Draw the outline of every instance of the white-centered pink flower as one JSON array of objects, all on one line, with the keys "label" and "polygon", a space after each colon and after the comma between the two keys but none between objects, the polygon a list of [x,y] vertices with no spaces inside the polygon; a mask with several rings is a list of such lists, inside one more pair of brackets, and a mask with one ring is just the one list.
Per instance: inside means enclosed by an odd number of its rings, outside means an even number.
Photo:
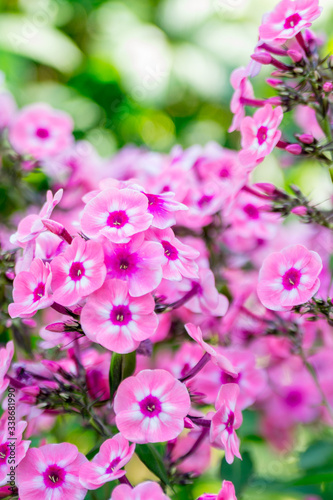
[{"label": "white-centered pink flower", "polygon": [[156,483],[150,481],[146,481],[138,485],[133,488],[130,485],[122,484],[116,487],[113,492],[110,500],[171,500],[167,495],[165,495],[160,485]]},{"label": "white-centered pink flower", "polygon": [[51,263],[52,275],[52,285],[54,301],[66,306],[72,306],[82,298],[87,296],[102,286],[106,276],[106,268],[104,264],[104,257],[103,248],[100,243],[92,241],[86,241],[80,237],[76,237],[66,249],[64,253],[54,258]]},{"label": "white-centered pink flower", "polygon": [[137,190],[125,188],[127,189],[106,189],[90,200],[87,204],[82,214],[81,225],[83,231],[88,237],[93,238],[102,235],[115,243],[123,243],[128,242],[130,237],[137,233],[147,230],[151,225],[153,217],[148,211],[148,200],[146,196]]},{"label": "white-centered pink flower", "polygon": [[157,370],[144,370],[133,376],[122,381],[117,391],[114,402],[114,410],[116,414],[116,425],[123,436],[127,439],[136,443],[163,442],[174,439],[184,430],[184,420],[190,409],[190,398],[186,386],[165,370],[155,369]]},{"label": "white-centered pink flower", "polygon": [[13,341],[9,341],[6,345],[7,346],[0,349],[0,397],[7,388],[9,384],[9,380],[6,376],[10,366],[14,353],[14,345]]},{"label": "white-centered pink flower", "polygon": [[140,297],[131,297],[128,292],[128,284],[124,281],[115,279],[113,280],[107,280],[101,288],[89,296],[81,314],[81,322],[82,328],[86,335],[91,341],[99,343],[108,349],[118,353],[126,353],[134,351],[140,343],[153,335],[158,325],[158,319],[154,312],[155,302],[151,294],[147,294]]},{"label": "white-centered pink flower", "polygon": [[46,263],[44,264],[42,260],[36,257],[31,264],[29,271],[21,271],[14,280],[13,287],[14,285],[13,294],[14,303],[9,304],[8,309],[9,315],[13,318],[19,317],[24,318],[28,318],[34,315],[39,309],[43,309],[49,307],[54,301],[51,295],[51,284],[52,276],[50,264]]},{"label": "white-centered pink flower", "polygon": [[261,162],[269,154],[270,154],[280,139],[282,133],[278,129],[283,117],[283,112],[280,105],[274,109],[272,105],[266,104],[265,106],[257,110],[252,117],[248,116],[244,118],[240,126],[241,134],[241,141],[242,149],[239,154],[239,159],[243,165],[249,167],[254,166]]},{"label": "white-centered pink flower", "polygon": [[200,253],[195,249],[183,243],[177,238],[175,236],[171,228],[168,228],[164,230],[155,229],[148,232],[146,236],[148,240],[157,241],[162,245],[164,253],[163,262],[162,261],[163,278],[173,281],[181,281],[183,277],[190,278],[198,278],[198,266],[195,260],[199,257]]},{"label": "white-centered pink flower", "polygon": [[259,280],[257,290],[259,298],[264,306],[269,309],[279,311],[288,310],[297,305],[303,304],[311,299],[319,289],[320,281],[318,277],[323,267],[322,261],[318,253],[309,250],[302,245],[293,245],[283,249],[281,252],[274,252],[265,259],[259,273]]},{"label": "white-centered pink flower", "polygon": [[[30,444],[30,441],[22,440],[22,435],[27,426],[27,422],[21,421],[17,422],[15,428],[11,427],[8,418],[8,414],[4,412],[0,424],[0,486],[7,484],[9,476],[11,473],[11,467],[15,462],[15,467],[22,461],[25,456]],[[11,404],[9,404],[10,411],[12,414]],[[15,449],[14,451],[13,443],[14,443]],[[14,457],[14,463],[12,461]]]},{"label": "white-centered pink flower", "polygon": [[17,484],[20,498],[23,500],[56,500],[82,500],[86,497],[87,490],[83,487],[79,481],[79,471],[82,465],[87,462],[86,457],[80,453],[75,445],[67,443],[60,443],[41,446],[40,448],[30,448],[25,457],[18,466],[16,472]]},{"label": "white-centered pink flower", "polygon": [[162,245],[160,243],[151,241],[144,241],[144,234],[138,234],[133,236],[128,244],[116,244],[109,242],[104,243],[105,262],[107,269],[107,274],[109,278],[125,280],[128,284],[130,295],[135,297],[143,295],[153,291],[160,283],[162,279],[162,263],[164,263],[164,254]]},{"label": "white-centered pink flower", "polygon": [[101,445],[100,450],[90,462],[83,464],[80,470],[79,478],[82,485],[89,490],[94,490],[100,487],[107,482],[116,480],[125,475],[126,471],[122,468],[131,460],[135,449],[135,444],[129,445],[129,442],[119,433],[107,440]]},{"label": "white-centered pink flower", "polygon": [[9,128],[9,140],[15,151],[20,154],[32,156],[35,160],[42,160],[56,155],[63,151],[72,145],[73,141],[72,131],[73,129],[73,121],[71,117],[62,111],[56,110],[45,104],[38,103],[24,107],[20,110],[12,121]]},{"label": "white-centered pink flower", "polygon": [[297,35],[301,30],[310,27],[313,21],[319,17],[322,10],[318,0],[282,0],[274,9],[273,11],[266,14],[263,17],[262,23],[259,29],[260,38],[266,41],[275,42],[281,44]]},{"label": "white-centered pink flower", "polygon": [[198,313],[208,314],[216,316],[224,316],[228,310],[229,302],[226,296],[219,293],[215,286],[215,278],[213,273],[210,269],[204,268],[199,269],[199,280],[183,280],[179,285],[179,289],[188,292],[193,289],[193,296],[184,304],[186,308],[193,312]]},{"label": "white-centered pink flower", "polygon": [[236,406],[239,393],[239,385],[231,383],[222,386],[217,397],[215,405],[216,412],[212,417],[210,432],[210,439],[213,444],[224,449],[227,463],[232,463],[234,459],[234,456],[241,458],[239,450],[240,441],[235,431],[237,429],[242,425],[242,413]]},{"label": "white-centered pink flower", "polygon": [[165,229],[175,224],[176,220],[174,214],[176,212],[183,210],[188,210],[187,206],[175,200],[175,193],[171,192],[165,192],[158,195],[146,193],[144,193],[148,200],[148,212],[153,215],[152,226],[161,229]]},{"label": "white-centered pink flower", "polygon": [[17,232],[12,235],[10,239],[11,243],[15,245],[24,246],[30,241],[36,239],[38,235],[46,230],[46,228],[43,224],[43,220],[50,218],[53,210],[56,206],[61,200],[63,193],[63,189],[59,189],[54,196],[50,190],[47,193],[46,201],[38,214],[32,214],[25,217],[21,220],[18,226]]},{"label": "white-centered pink flower", "polygon": [[213,346],[204,341],[201,329],[193,324],[192,323],[185,324],[185,328],[190,337],[198,343],[211,357],[211,361],[216,365],[227,373],[232,376],[237,376],[238,373],[231,362],[227,357],[216,351]]}]

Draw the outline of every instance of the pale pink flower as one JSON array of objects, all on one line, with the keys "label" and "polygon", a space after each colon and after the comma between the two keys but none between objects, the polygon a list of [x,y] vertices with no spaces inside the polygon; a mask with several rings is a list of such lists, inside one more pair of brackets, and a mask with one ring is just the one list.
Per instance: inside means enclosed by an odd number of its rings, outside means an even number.
[{"label": "pale pink flower", "polygon": [[222,488],[218,494],[217,495],[211,494],[204,494],[200,496],[197,500],[237,500],[233,483],[225,480],[222,484]]},{"label": "pale pink flower", "polygon": [[262,40],[275,42],[281,44],[297,35],[302,29],[310,27],[313,21],[319,17],[322,9],[318,4],[319,4],[318,0],[282,0],[274,9],[273,11],[264,15],[263,18],[262,24],[259,28],[259,33]]},{"label": "pale pink flower", "polygon": [[90,462],[83,464],[80,470],[79,478],[82,485],[89,490],[94,490],[100,487],[107,482],[116,480],[126,474],[126,471],[122,469],[131,459],[135,449],[135,444],[129,445],[129,442],[119,433],[107,440],[101,445],[100,450]]},{"label": "pale pink flower", "polygon": [[68,148],[72,144],[73,140],[72,132],[73,128],[73,122],[71,117],[62,111],[56,110],[45,104],[38,103],[27,106],[20,110],[11,123],[9,129],[9,141],[17,153],[24,155],[31,155],[34,159],[41,160],[56,155]]},{"label": "pale pink flower", "polygon": [[148,200],[146,196],[137,190],[125,188],[127,189],[106,189],[90,200],[87,204],[82,214],[81,225],[83,231],[88,237],[93,238],[102,235],[115,243],[123,243],[128,242],[130,237],[137,233],[147,230],[152,223],[153,217],[148,211]]},{"label": "pale pink flower", "polygon": [[1,91],[0,94],[0,107],[1,111],[0,118],[0,130],[4,129],[5,127],[9,126],[9,125],[15,114],[16,110],[16,105],[15,101],[13,97],[10,93],[5,91]]},{"label": "pale pink flower", "polygon": [[323,267],[321,258],[316,252],[307,250],[303,245],[293,245],[285,248],[280,252],[275,252],[269,255],[264,261],[259,273],[259,280],[257,290],[259,298],[263,305],[269,309],[280,311],[285,310],[304,303],[310,300],[319,289],[320,283],[318,277]]},{"label": "pale pink flower", "polygon": [[226,356],[224,356],[220,353],[217,352],[215,348],[203,340],[202,332],[200,328],[190,323],[185,324],[185,328],[190,337],[198,343],[211,357],[211,361],[221,369],[227,373],[232,376],[237,376],[238,374],[233,365]]},{"label": "pale pink flower", "polygon": [[158,241],[162,245],[164,252],[164,256],[162,264],[163,278],[173,281],[180,281],[182,277],[191,278],[198,278],[198,266],[194,260],[201,254],[195,249],[182,243],[179,239],[175,237],[174,233],[170,227],[164,230],[155,229],[148,232],[146,236],[148,240]]},{"label": "pale pink flower", "polygon": [[40,448],[30,448],[26,455],[17,468],[16,473],[19,495],[22,500],[51,500],[84,500],[87,490],[79,483],[79,471],[82,465],[87,462],[86,457],[80,453],[75,445],[67,443],[60,443],[41,446]]},{"label": "pale pink flower", "polygon": [[42,260],[36,257],[31,264],[29,271],[21,271],[14,280],[13,287],[14,285],[13,294],[14,303],[9,304],[8,309],[9,315],[13,318],[17,317],[28,318],[34,315],[39,309],[43,309],[49,307],[54,301],[50,293],[52,274],[50,264],[46,263],[44,264]]},{"label": "pale pink flower", "polygon": [[7,346],[0,349],[0,396],[2,395],[9,385],[9,381],[6,375],[9,369],[14,353],[14,345],[13,341],[9,341],[6,345]]},{"label": "pale pink flower", "polygon": [[242,164],[248,167],[254,166],[263,161],[264,157],[270,154],[280,139],[282,133],[278,129],[283,117],[283,113],[281,105],[273,109],[272,105],[266,104],[265,106],[257,110],[252,117],[245,117],[241,124],[240,128],[242,137],[241,141],[242,149],[239,154],[239,158]]},{"label": "pale pink flower", "polygon": [[[211,450],[208,433],[206,438],[202,440],[199,446],[189,455],[177,465],[177,470],[184,474],[189,473],[198,476],[208,469],[211,463]],[[190,431],[186,436],[180,436],[176,441],[175,445],[172,449],[171,456],[172,462],[177,462],[178,459],[189,452],[202,434],[202,429]]]},{"label": "pale pink flower", "polygon": [[161,229],[165,229],[175,224],[176,220],[173,212],[177,212],[181,210],[188,210],[187,206],[175,200],[175,193],[168,191],[170,192],[164,192],[158,195],[152,194],[144,193],[148,200],[148,212],[153,215],[152,226]]},{"label": "pale pink flower", "polygon": [[1,420],[0,425],[0,486],[6,485],[8,477],[11,472],[11,466],[15,465],[16,466],[20,463],[25,456],[30,444],[30,441],[22,440],[22,435],[27,426],[27,422],[21,421],[17,422],[14,428],[9,426],[8,414],[4,413]]},{"label": "pale pink flower", "polygon": [[232,132],[236,130],[239,130],[242,122],[245,117],[245,106],[242,101],[243,98],[252,99],[254,98],[254,94],[252,85],[248,79],[249,74],[247,68],[241,67],[234,70],[231,75],[230,80],[232,86],[234,90],[233,96],[231,100],[230,109],[234,115],[232,123],[228,131]]},{"label": "pale pink flower", "polygon": [[160,485],[151,481],[147,481],[140,484],[133,488],[128,485],[124,484],[119,485],[115,488],[113,492],[110,500],[171,500],[167,495],[165,495]]},{"label": "pale pink flower", "polygon": [[228,310],[229,300],[223,295],[218,293],[218,291],[215,286],[215,278],[213,273],[210,269],[202,268],[199,272],[199,280],[183,280],[180,284],[180,290],[187,291],[193,290],[193,297],[184,304],[186,308],[195,313],[202,313],[217,316],[224,316]]},{"label": "pale pink flower", "polygon": [[53,197],[51,190],[47,191],[47,197],[46,201],[40,211],[38,215],[34,214],[29,215],[21,220],[18,226],[17,232],[12,235],[10,239],[11,243],[20,245],[21,246],[25,246],[26,243],[37,238],[38,235],[46,230],[46,228],[43,224],[43,220],[48,219],[51,217],[52,212],[55,207],[61,200],[63,193],[63,189],[59,189]]},{"label": "pale pink flower", "polygon": [[151,241],[144,241],[144,234],[138,234],[133,236],[128,244],[115,244],[107,241],[103,244],[105,256],[105,262],[107,269],[107,274],[109,278],[119,279],[127,281],[130,295],[135,297],[140,296],[153,291],[160,283],[162,279],[162,264],[165,260],[164,255],[163,248],[160,243]]},{"label": "pale pink flower", "polygon": [[133,376],[122,381],[117,391],[114,402],[114,410],[116,414],[116,424],[119,430],[125,438],[136,443],[163,442],[176,438],[184,428],[184,419],[190,410],[190,398],[186,386],[175,378],[167,371],[157,369],[155,370],[144,370]]},{"label": "pale pink flower", "polygon": [[220,390],[215,404],[216,412],[212,417],[210,432],[210,439],[213,444],[224,449],[227,463],[232,463],[234,459],[234,456],[241,458],[239,451],[240,442],[235,430],[241,426],[242,422],[242,413],[236,406],[237,400],[239,393],[239,385],[231,383],[222,386]]},{"label": "pale pink flower", "polygon": [[89,296],[86,305],[82,308],[81,319],[82,328],[86,335],[91,341],[99,343],[108,349],[120,353],[126,353],[134,351],[142,341],[152,336],[156,329],[158,324],[158,320],[154,311],[155,303],[151,294],[147,294],[140,297],[131,297],[128,292],[128,284],[124,281],[115,279],[113,280],[107,280],[101,288]]},{"label": "pale pink flower", "polygon": [[82,297],[86,297],[102,286],[106,276],[106,268],[104,264],[104,257],[102,245],[100,243],[92,241],[86,241],[80,237],[76,237],[62,255],[54,258],[51,263],[52,275],[52,285],[54,301],[66,306],[71,306],[77,303]]}]

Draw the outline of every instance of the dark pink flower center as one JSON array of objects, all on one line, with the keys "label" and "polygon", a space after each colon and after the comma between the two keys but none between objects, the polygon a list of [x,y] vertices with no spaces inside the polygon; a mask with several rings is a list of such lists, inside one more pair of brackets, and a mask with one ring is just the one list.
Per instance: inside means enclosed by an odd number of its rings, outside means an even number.
[{"label": "dark pink flower center", "polygon": [[229,415],[228,416],[227,422],[225,422],[225,427],[228,433],[231,434],[233,432],[234,418],[234,412],[230,411]]},{"label": "dark pink flower center", "polygon": [[120,228],[124,226],[128,221],[129,220],[127,215],[125,211],[121,210],[120,211],[116,211],[109,214],[107,221],[107,225],[111,227],[118,228]]},{"label": "dark pink flower center", "polygon": [[284,28],[287,29],[293,28],[302,20],[301,16],[297,13],[294,14],[286,18],[284,25]]},{"label": "dark pink flower center", "polygon": [[232,377],[232,376],[223,371],[221,373],[221,377],[220,379],[222,384],[233,383],[239,383],[241,377],[241,373],[239,373],[236,377]]},{"label": "dark pink flower center", "polygon": [[44,128],[38,128],[35,133],[38,138],[43,139],[47,139],[49,136],[50,135],[48,129]]},{"label": "dark pink flower center", "polygon": [[220,170],[219,175],[222,178],[229,178],[230,176],[230,172],[228,168],[224,167]]},{"label": "dark pink flower center", "polygon": [[0,445],[0,464],[3,464],[6,460],[9,454],[9,450],[8,443],[4,443]]},{"label": "dark pink flower center", "polygon": [[267,140],[267,131],[268,131],[267,127],[263,126],[262,126],[258,129],[257,134],[258,144],[261,145]]},{"label": "dark pink flower center", "polygon": [[167,241],[163,241],[161,242],[164,249],[164,253],[166,257],[170,260],[176,260],[178,257],[178,252],[176,248]]},{"label": "dark pink flower center", "polygon": [[116,457],[110,464],[106,470],[105,473],[109,474],[112,473],[119,463],[120,463],[121,459],[120,457]]},{"label": "dark pink flower center", "polygon": [[145,193],[145,194],[148,199],[148,203],[149,207],[148,208],[153,206],[155,205],[159,205],[160,203],[160,199],[157,195],[149,194]]},{"label": "dark pink flower center", "polygon": [[139,403],[141,412],[147,417],[151,418],[157,416],[162,410],[161,404],[160,400],[156,397],[150,394]]},{"label": "dark pink flower center", "polygon": [[83,264],[80,262],[73,262],[70,269],[69,274],[70,278],[74,281],[80,281],[84,275],[85,274],[85,270]]},{"label": "dark pink flower center", "polygon": [[132,275],[137,269],[137,264],[139,260],[137,253],[130,254],[125,249],[121,249],[111,253],[105,255],[105,263],[107,267],[109,276],[113,278],[124,279],[128,276]]},{"label": "dark pink flower center", "polygon": [[49,466],[43,474],[43,476],[44,482],[46,487],[54,489],[55,488],[61,487],[64,482],[66,474],[66,471],[62,468],[55,464]]},{"label": "dark pink flower center", "polygon": [[259,217],[259,212],[258,208],[254,205],[249,203],[243,207],[243,211],[247,214],[250,219],[258,219]]},{"label": "dark pink flower center", "polygon": [[293,408],[299,406],[303,401],[303,396],[300,391],[296,390],[291,390],[287,395],[286,399],[285,400],[288,406],[292,407]]},{"label": "dark pink flower center", "polygon": [[34,302],[38,301],[39,300],[44,296],[45,292],[45,284],[41,282],[40,282],[35,289],[33,293],[34,295]]},{"label": "dark pink flower center", "polygon": [[284,275],[282,279],[283,285],[283,287],[287,290],[291,290],[298,287],[301,277],[301,272],[298,270],[294,268],[290,268]]},{"label": "dark pink flower center", "polygon": [[110,319],[113,324],[118,325],[124,326],[128,324],[131,321],[132,317],[131,311],[127,305],[121,305],[119,306],[115,306],[111,311],[110,315]]},{"label": "dark pink flower center", "polygon": [[213,197],[214,196],[208,195],[203,195],[198,202],[198,206],[201,208],[207,205],[212,201]]}]

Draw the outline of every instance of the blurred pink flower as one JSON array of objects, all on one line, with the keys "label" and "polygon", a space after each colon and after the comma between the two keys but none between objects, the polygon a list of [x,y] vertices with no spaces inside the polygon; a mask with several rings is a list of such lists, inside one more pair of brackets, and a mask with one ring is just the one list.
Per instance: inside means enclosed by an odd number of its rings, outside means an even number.
[{"label": "blurred pink flower", "polygon": [[8,378],[5,377],[9,369],[14,353],[14,345],[13,341],[8,341],[5,347],[0,348],[0,397],[8,387],[9,382]]},{"label": "blurred pink flower", "polygon": [[149,481],[147,481],[140,484],[133,488],[128,485],[124,484],[118,485],[114,490],[111,496],[110,500],[171,500],[163,491],[159,484]]}]

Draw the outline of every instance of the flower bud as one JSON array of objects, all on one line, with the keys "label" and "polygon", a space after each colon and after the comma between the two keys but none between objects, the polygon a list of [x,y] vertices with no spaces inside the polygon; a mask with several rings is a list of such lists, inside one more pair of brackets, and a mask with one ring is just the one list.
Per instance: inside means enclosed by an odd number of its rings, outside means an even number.
[{"label": "flower bud", "polygon": [[303,58],[303,57],[302,53],[296,50],[288,50],[287,52],[289,56],[292,60],[292,61],[296,63],[301,61]]},{"label": "flower bud", "polygon": [[307,207],[303,206],[297,206],[292,209],[291,212],[292,213],[299,216],[305,216],[307,213]]},{"label": "flower bud", "polygon": [[253,60],[259,63],[266,65],[270,64],[272,60],[272,56],[269,54],[265,52],[260,52],[258,53],[252,54],[251,57]]},{"label": "flower bud", "polygon": [[295,143],[296,144],[290,144],[285,147],[285,150],[294,155],[300,155],[302,152],[303,151],[301,146],[300,145]]},{"label": "flower bud", "polygon": [[332,92],[333,88],[333,83],[331,82],[325,82],[323,85],[323,90],[328,93]]},{"label": "flower bud", "polygon": [[59,323],[54,323],[46,326],[45,329],[52,332],[64,332],[66,331],[66,327],[65,323],[63,323],[57,322]]},{"label": "flower bud", "polygon": [[305,144],[312,144],[314,142],[314,138],[313,135],[309,134],[302,134],[298,136],[299,140]]},{"label": "flower bud", "polygon": [[278,87],[279,86],[284,85],[284,81],[279,79],[269,78],[266,79],[267,84],[274,88]]}]

